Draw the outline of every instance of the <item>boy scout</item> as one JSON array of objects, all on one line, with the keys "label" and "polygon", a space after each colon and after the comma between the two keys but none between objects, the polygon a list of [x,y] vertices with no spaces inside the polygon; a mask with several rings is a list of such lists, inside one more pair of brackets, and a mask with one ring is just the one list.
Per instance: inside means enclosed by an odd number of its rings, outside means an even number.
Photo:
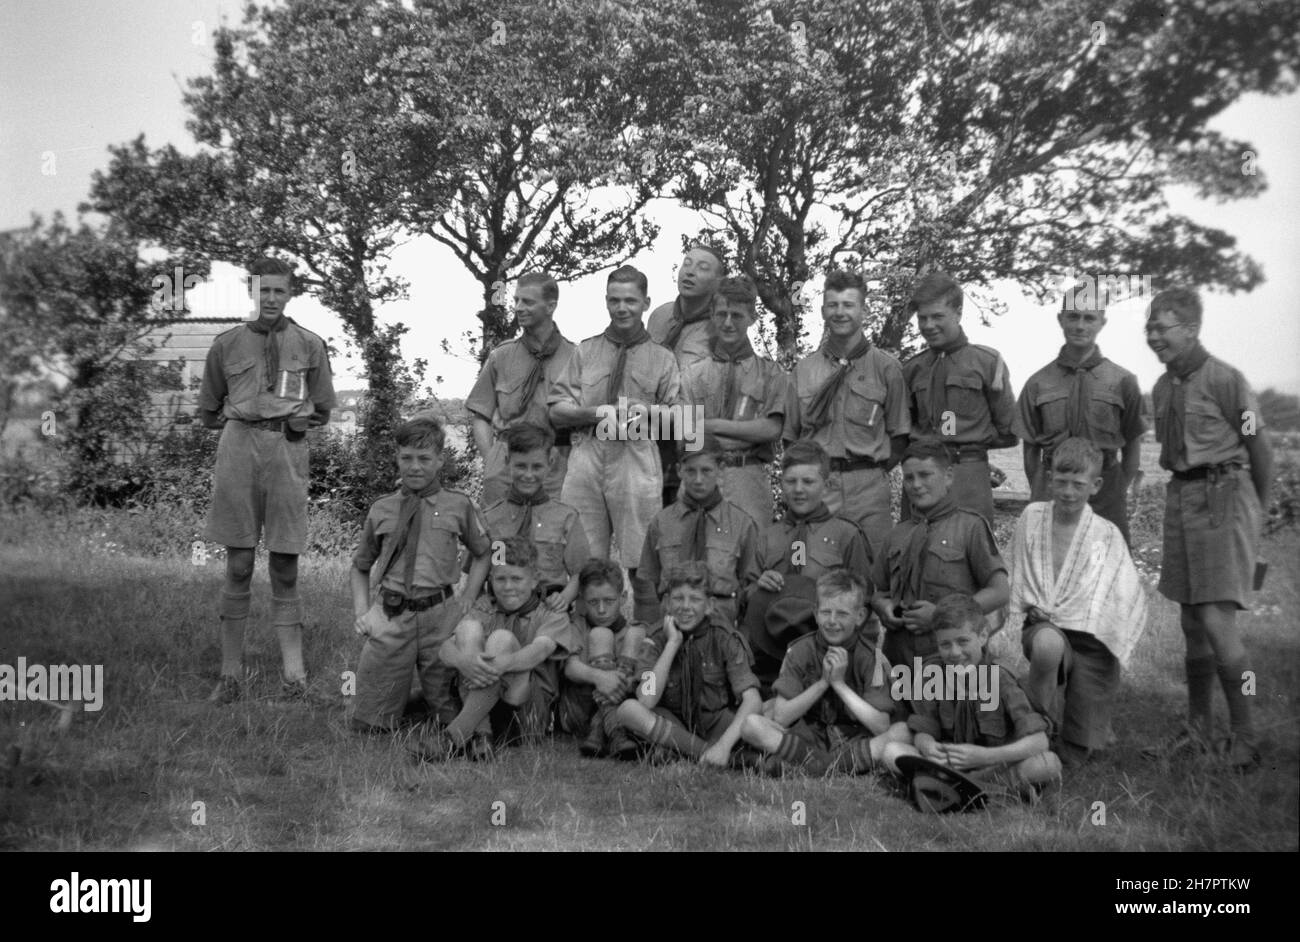
[{"label": "boy scout", "polygon": [[611,561],[592,558],[583,565],[579,579],[583,613],[574,613],[572,621],[583,643],[582,655],[570,656],[566,662],[561,697],[560,720],[564,731],[586,736],[579,748],[581,754],[590,757],[609,755],[622,759],[635,758],[638,749],[617,722],[616,707],[633,694],[646,636],[645,624],[629,624],[620,612],[625,585],[620,567]]},{"label": "boy scout", "polygon": [[611,537],[617,535],[618,561],[631,570],[633,580],[649,522],[661,508],[662,471],[657,443],[652,440],[602,440],[594,434],[602,414],[600,407],[614,408],[622,396],[631,404],[671,406],[680,402],[680,376],[675,358],[663,347],[652,342],[640,320],[649,304],[645,275],[629,265],[613,271],[607,280],[606,301],[611,325],[601,334],[581,342],[548,396],[551,421],[558,427],[572,429],[573,443],[562,493],[563,502],[579,511],[593,556],[611,558]]},{"label": "boy scout", "polygon": [[[651,312],[646,324],[651,340],[672,352],[681,370],[710,356],[709,340],[713,337],[711,316],[716,298],[715,292],[727,269],[719,250],[698,241],[689,246],[678,270],[678,294],[674,301],[660,306]],[[662,506],[670,505],[676,498],[680,483],[674,464],[675,453],[671,442],[661,441],[659,450],[664,470]]]},{"label": "boy scout", "polygon": [[553,438],[549,428],[525,423],[510,427],[504,434],[510,487],[505,497],[487,506],[484,515],[489,537],[494,541],[517,535],[531,539],[538,551],[538,568],[546,607],[554,611],[566,611],[578,594],[578,570],[589,555],[585,533],[576,510],[550,497],[543,485],[554,458]]},{"label": "boy scout", "polygon": [[212,498],[204,538],[227,547],[226,574],[220,604],[222,662],[220,680],[209,700],[226,705],[241,696],[243,641],[249,611],[256,545],[263,535],[268,552],[272,596],[271,621],[276,630],[282,655],[284,693],[295,700],[307,695],[302,649],[302,605],[297,590],[298,557],[305,549],[307,524],[308,462],[307,429],[326,425],[335,400],[328,354],[321,338],[295,324],[284,312],[294,292],[293,267],[278,259],[260,258],[250,266],[250,293],[256,292],[257,318],[218,335],[207,355],[198,405],[204,426],[222,429],[216,457]]},{"label": "boy scout", "polygon": [[1181,626],[1187,642],[1186,669],[1189,695],[1188,728],[1157,751],[1165,754],[1204,751],[1213,732],[1213,683],[1216,672],[1227,700],[1231,729],[1228,758],[1233,767],[1249,770],[1260,763],[1248,695],[1242,692],[1243,676],[1249,669],[1249,659],[1235,624],[1236,610],[1248,608],[1263,508],[1268,507],[1272,465],[1271,449],[1262,433],[1260,413],[1253,391],[1241,372],[1209,354],[1198,341],[1203,311],[1198,294],[1187,288],[1162,291],[1151,302],[1146,323],[1147,344],[1167,367],[1152,391],[1156,433],[1161,446],[1160,465],[1174,473],[1167,486],[1160,593],[1181,605]]},{"label": "boy scout", "polygon": [[870,344],[863,333],[867,287],[860,275],[837,270],[826,277],[822,313],[826,331],[819,349],[797,363],[790,378],[790,402],[786,410],[784,440],[812,439],[830,454],[830,469],[835,473],[825,499],[831,511],[859,524],[874,552],[892,526],[891,495],[887,471],[898,462],[912,428],[907,387],[898,360]]},{"label": "boy scout", "polygon": [[[745,633],[755,653],[755,671],[763,682],[775,677],[784,651],[774,650],[767,631],[767,608],[790,591],[795,575],[813,581],[829,570],[842,566],[855,573],[867,573],[872,557],[866,538],[856,523],[831,514],[824,500],[829,478],[829,459],[822,447],[809,439],[788,445],[783,451],[781,485],[786,511],[782,518],[760,532],[756,562],[761,573],[749,591]],[[867,629],[879,631],[874,622]]]},{"label": "boy scout", "polygon": [[772,490],[766,465],[774,459],[774,443],[780,438],[786,407],[787,376],[774,361],[756,355],[746,333],[755,319],[756,290],[750,278],[743,276],[723,279],[714,298],[712,321],[715,335],[708,341],[710,355],[682,368],[682,399],[688,405],[703,404],[705,432],[717,436],[722,444],[719,484],[723,497],[749,514],[760,528],[771,522],[774,514]]},{"label": "boy scout", "polygon": [[[404,422],[395,432],[401,490],[377,501],[368,512],[350,576],[357,632],[366,637],[357,673],[354,727],[364,731],[393,728],[407,702],[414,667],[427,704],[441,723],[456,715],[450,688],[452,675],[438,660],[439,647],[482,589],[488,568],[490,541],[478,510],[464,493],[440,487],[439,475],[443,462],[444,430],[435,418],[423,417]],[[473,558],[462,599],[452,598],[459,577],[458,544],[462,544]],[[380,599],[372,608],[370,599],[375,592]]]},{"label": "boy scout", "polygon": [[690,563],[670,571],[667,614],[648,635],[659,653],[651,672],[637,686],[637,698],[624,701],[616,713],[620,724],[638,738],[697,760],[701,765],[727,767],[746,717],[760,710],[761,703],[746,644],[734,628],[713,620],[708,571],[701,563]]},{"label": "boy scout", "polygon": [[986,653],[987,629],[983,606],[968,595],[957,593],[942,598],[934,611],[934,634],[944,666],[998,671],[996,709],[983,710],[984,703],[970,695],[972,687],[945,669],[942,698],[913,700],[908,725],[913,734],[913,743],[891,742],[884,747],[885,763],[895,772],[899,756],[918,755],[971,775],[977,782],[1003,779],[1025,798],[1043,786],[1061,778],[1061,761],[1049,749],[1046,719],[1034,709],[1010,670],[990,662]]},{"label": "boy scout", "polygon": [[[756,561],[757,527],[750,516],[722,496],[718,485],[720,445],[712,436],[706,435],[698,451],[683,451],[680,463],[683,491],[682,496],[657,514],[648,528],[637,573],[657,591],[653,602],[661,603],[667,591],[666,573],[680,562],[703,561],[710,569],[714,614],[728,624],[735,626],[742,594],[759,574]],[[660,618],[659,604],[641,605],[635,616],[638,621],[651,622]]]},{"label": "boy scout", "polygon": [[773,690],[776,696],[772,717],[750,714],[741,729],[744,740],[785,765],[804,768],[810,775],[821,775],[832,769],[852,774],[869,771],[881,761],[885,745],[892,740],[910,741],[905,721],[892,722],[901,711],[889,694],[890,665],[878,660],[872,645],[859,632],[869,619],[867,583],[855,573],[841,569],[826,573],[817,580],[817,631],[794,642],[787,650]]},{"label": "boy scout", "polygon": [[1128,486],[1137,479],[1140,466],[1140,444],[1147,425],[1141,416],[1141,395],[1135,375],[1102,356],[1095,339],[1106,323],[1105,285],[1099,284],[1095,295],[1088,284],[1067,290],[1058,319],[1066,341],[1055,360],[1032,375],[1020,394],[1013,431],[1024,441],[1024,466],[1031,488],[1031,501],[1047,501],[1054,449],[1069,437],[1080,437],[1095,443],[1103,455],[1103,487],[1090,501],[1095,511],[1116,526],[1129,543],[1127,499]]},{"label": "boy scout", "polygon": [[551,714],[558,697],[560,669],[567,658],[581,650],[581,642],[566,613],[555,612],[542,605],[536,548],[530,540],[516,536],[504,540],[490,567],[490,594],[479,599],[471,612],[462,619],[440,649],[441,661],[456,671],[463,708],[447,728],[442,748],[423,752],[420,757],[427,760],[468,754],[472,759],[485,760],[493,757],[490,715],[500,701],[510,710],[496,727],[504,736],[515,721],[526,738],[535,741],[549,732]]},{"label": "boy scout", "polygon": [[[909,310],[916,312],[918,327],[929,348],[906,361],[902,368],[909,391],[913,441],[940,441],[949,447],[952,458],[952,495],[957,506],[980,513],[987,520],[993,520],[993,501],[987,450],[1013,447],[1017,440],[1012,428],[1016,408],[1008,371],[999,353],[992,348],[969,343],[961,327],[963,295],[960,285],[947,274],[935,272],[920,278],[909,301]],[[907,498],[904,494],[903,517],[907,517]]]},{"label": "boy scout", "polygon": [[[558,285],[552,277],[535,271],[519,277],[514,296],[514,314],[523,332],[518,338],[504,342],[490,352],[464,406],[471,413],[473,437],[484,462],[481,504],[485,507],[504,497],[509,485],[503,432],[513,425],[524,422],[550,428],[547,395],[575,348],[560,332],[553,321],[558,298]],[[555,446],[545,482],[545,491],[553,498],[559,500],[570,446],[568,428],[555,430]]]},{"label": "boy scout", "polygon": [[1010,592],[1006,566],[1001,558],[988,521],[979,514],[957,506],[950,493],[955,473],[948,449],[939,441],[912,442],[903,455],[903,484],[910,503],[910,516],[892,529],[871,567],[871,578],[876,590],[871,605],[887,629],[883,650],[890,663],[915,669],[914,658],[933,658],[937,651],[933,625],[935,605],[941,598],[956,591],[970,593],[984,612],[991,612],[1007,604]]}]

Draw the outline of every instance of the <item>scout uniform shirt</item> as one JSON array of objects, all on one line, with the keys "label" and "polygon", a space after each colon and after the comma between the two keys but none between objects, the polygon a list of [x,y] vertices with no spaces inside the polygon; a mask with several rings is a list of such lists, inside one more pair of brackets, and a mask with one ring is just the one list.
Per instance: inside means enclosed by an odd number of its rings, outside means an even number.
[{"label": "scout uniform shirt", "polygon": [[908,435],[912,430],[912,420],[908,410],[909,397],[903,371],[897,359],[871,345],[864,354],[853,361],[838,393],[832,401],[828,421],[815,428],[808,421],[809,407],[819,391],[841,366],[823,343],[822,348],[803,358],[794,366],[789,385],[791,399],[785,413],[783,437],[786,441],[809,439],[821,445],[832,458],[868,458],[882,463],[891,457],[890,436]]},{"label": "scout uniform shirt", "polygon": [[328,422],[328,412],[336,405],[331,371],[324,342],[319,336],[301,327],[284,314],[267,333],[256,330],[246,323],[227,330],[216,337],[206,359],[198,403],[199,408],[208,412],[220,412],[228,419],[254,421],[309,417],[322,411],[315,424]]},{"label": "scout uniform shirt", "polygon": [[[709,730],[724,712],[738,704],[744,691],[758,688],[759,684],[751,669],[751,659],[747,644],[736,630],[712,620],[689,633],[683,632],[683,642],[672,662],[658,705],[680,719],[689,731],[697,733]],[[647,640],[653,643],[656,661],[667,641],[661,621],[648,630]]]},{"label": "scout uniform shirt", "polygon": [[[782,419],[786,413],[787,377],[777,364],[766,358],[757,356],[748,345],[733,359],[711,343],[709,355],[682,368],[682,400],[687,407],[703,405],[705,418],[744,421],[774,417]],[[771,462],[775,456],[773,442],[755,443],[717,436],[726,448],[728,456],[743,456],[761,463]]]},{"label": "scout uniform shirt", "polygon": [[1068,437],[1086,438],[1104,451],[1116,452],[1147,429],[1141,414],[1141,395],[1135,375],[1102,356],[1098,348],[1082,363],[1073,363],[1063,346],[1058,358],[1032,375],[1022,391],[1013,428],[1024,441],[1041,447],[1046,455]]},{"label": "scout uniform shirt", "polygon": [[1184,378],[1167,371],[1156,382],[1152,393],[1156,435],[1161,445],[1160,466],[1170,471],[1186,471],[1192,468],[1232,463],[1249,464],[1249,454],[1245,448],[1242,430],[1249,414],[1257,431],[1263,427],[1257,399],[1249,384],[1240,371],[1197,347],[1188,358],[1189,373]]},{"label": "scout uniform shirt", "polygon": [[[978,699],[956,698],[957,689],[949,689],[945,672],[944,699],[936,700],[925,698],[911,701],[913,713],[908,719],[908,727],[914,733],[927,733],[939,742],[996,747],[1013,743],[1035,733],[1049,731],[1046,719],[1032,707],[1026,695],[1011,671],[989,660],[986,655],[976,669],[999,670],[997,706],[990,710],[982,709],[983,704]],[[966,681],[966,693],[968,698],[976,686],[973,677]]]},{"label": "scout uniform shirt", "polygon": [[[769,570],[799,573],[815,580],[829,570],[842,566],[864,577],[870,568],[871,556],[866,539],[859,527],[851,521],[830,515],[824,504],[801,520],[789,512],[761,532],[756,560],[760,573]],[[805,552],[800,556],[794,546],[795,541],[803,542]]]},{"label": "scout uniform shirt", "polygon": [[540,603],[540,597],[535,595],[530,604],[512,613],[504,612],[488,594],[483,594],[475,603],[471,611],[482,621],[484,639],[497,630],[510,631],[522,649],[540,637],[548,637],[555,641],[556,647],[548,659],[533,669],[555,666],[555,662],[562,662],[583,650],[583,640],[565,612],[553,612]]},{"label": "scout uniform shirt", "polygon": [[[890,666],[882,656],[878,666],[873,646],[856,634],[845,647],[850,658],[844,677],[848,687],[872,706],[891,716],[900,711],[900,706],[890,695]],[[773,694],[789,700],[795,699],[823,677],[822,663],[830,647],[819,630],[798,639],[788,647],[777,679],[772,688]],[[838,694],[828,688],[820,699],[801,718],[804,722],[823,729],[833,726],[856,728],[856,732],[870,736],[870,732],[846,706]]]},{"label": "scout uniform shirt", "polygon": [[483,513],[490,540],[503,540],[513,536],[526,536],[538,550],[537,566],[541,585],[547,589],[564,588],[589,557],[588,542],[577,511],[564,503],[546,498],[545,492],[539,492],[540,501],[535,503],[517,502],[508,496],[488,506]]},{"label": "scout uniform shirt", "polygon": [[[672,302],[661,305],[653,310],[648,317],[646,326],[653,343],[669,349],[682,369],[710,356],[709,339],[713,336],[712,317],[714,302],[712,297],[704,310],[696,319],[686,324],[681,314],[681,301],[679,296]],[[676,337],[671,336],[680,324]]]},{"label": "scout uniform shirt", "polygon": [[[654,585],[660,599],[667,593],[667,571],[679,563],[699,560],[707,563],[710,575],[711,591],[714,596],[734,599],[762,573],[756,562],[757,526],[749,515],[729,501],[720,500],[711,508],[693,509],[679,499],[658,513],[648,528],[637,574]],[[695,545],[697,513],[704,513],[705,546],[701,548]]]},{"label": "scout uniform shirt", "polygon": [[[524,423],[551,428],[546,397],[551,387],[562,373],[576,345],[562,336],[556,327],[546,345],[534,351],[531,338],[524,336],[503,342],[490,352],[465,404],[467,410],[492,424],[494,433],[499,435],[513,425]],[[568,429],[556,429],[557,446],[568,445]]]},{"label": "scout uniform shirt", "polygon": [[[412,588],[422,594],[457,585],[460,573],[458,539],[474,557],[490,552],[491,543],[479,510],[464,493],[449,489],[441,488],[423,498]],[[394,558],[401,537],[397,532],[404,496],[400,490],[375,502],[367,515],[360,543],[352,561],[358,570],[369,573],[372,592],[378,586],[392,591],[405,592],[403,569]]]},{"label": "scout uniform shirt", "polygon": [[[909,359],[902,367],[909,393],[913,440],[938,440],[950,445],[974,445],[985,449],[997,447],[997,441],[1012,438],[1015,403],[1007,367],[997,351],[989,347],[969,343],[964,333],[945,351],[927,349]],[[953,434],[945,434],[944,412],[951,412],[954,422],[947,427]]]}]

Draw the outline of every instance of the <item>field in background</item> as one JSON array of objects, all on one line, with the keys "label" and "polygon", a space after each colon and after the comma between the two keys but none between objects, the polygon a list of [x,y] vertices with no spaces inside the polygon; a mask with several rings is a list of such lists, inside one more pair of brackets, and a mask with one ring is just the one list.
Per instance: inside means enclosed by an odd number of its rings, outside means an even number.
[{"label": "field in background", "polygon": [[[333,707],[277,704],[278,650],[267,628],[250,630],[249,664],[260,673],[251,700],[226,709],[205,704],[219,660],[215,612],[221,563],[124,555],[128,530],[145,522],[125,514],[95,517],[96,526],[33,516],[0,518],[0,662],[104,664],[104,710],[77,715],[67,736],[56,736],[52,711],[38,703],[0,703],[0,755],[21,760],[0,771],[0,849],[609,849],[720,850],[724,849],[1297,850],[1300,736],[1294,614],[1300,607],[1300,536],[1293,529],[1264,543],[1270,578],[1252,613],[1241,617],[1259,682],[1258,719],[1266,739],[1266,769],[1244,779],[1201,764],[1162,765],[1141,760],[1139,747],[1169,731],[1184,706],[1181,639],[1175,606],[1153,596],[1151,623],[1124,681],[1115,724],[1121,742],[1110,754],[1074,775],[1038,808],[1012,806],[961,817],[922,817],[873,777],[812,779],[799,775],[768,779],[677,764],[661,768],[581,759],[568,739],[543,748],[509,749],[495,765],[414,766],[402,737],[359,740],[348,733],[340,675],[355,668],[361,644],[351,632],[345,560],[304,558],[302,583],[309,618],[308,664],[317,693],[335,698]],[[251,626],[265,625],[269,591],[260,557]],[[505,825],[493,826],[494,802],[504,802]]]}]

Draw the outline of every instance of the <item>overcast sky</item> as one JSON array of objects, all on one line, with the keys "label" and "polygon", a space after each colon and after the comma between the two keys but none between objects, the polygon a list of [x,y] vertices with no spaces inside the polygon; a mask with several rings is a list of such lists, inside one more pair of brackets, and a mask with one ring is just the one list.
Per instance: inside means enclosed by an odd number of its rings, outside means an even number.
[{"label": "overcast sky", "polygon": [[[107,166],[106,148],[144,133],[152,148],[170,142],[186,152],[193,150],[180,100],[186,78],[208,72],[212,60],[211,31],[224,17],[236,25],[241,5],[233,0],[48,0],[38,3],[0,0],[0,230],[26,226],[33,212],[47,216],[57,209],[72,217],[87,193],[91,171]],[[1257,390],[1270,386],[1300,393],[1300,181],[1300,93],[1282,99],[1251,95],[1211,124],[1227,136],[1251,141],[1270,187],[1260,199],[1219,204],[1197,200],[1190,192],[1170,191],[1172,209],[1235,235],[1241,248],[1263,265],[1266,283],[1249,295],[1207,295],[1204,343],[1214,353],[1243,369]],[[479,286],[448,252],[425,238],[408,243],[394,253],[391,270],[411,281],[410,299],[382,308],[381,320],[401,320],[411,328],[403,343],[404,356],[428,358],[430,378],[441,375],[440,396],[465,396],[478,368],[471,356],[443,356],[439,342],[478,324]],[[1010,287],[999,295],[1010,311],[985,328],[971,312],[964,318],[970,339],[1002,350],[1017,388],[1053,355],[1061,342],[1052,307],[1039,306]],[[631,261],[648,274],[653,303],[671,300],[681,234],[699,229],[699,217],[662,200],[650,210],[663,229],[654,249]],[[1142,340],[1140,302],[1115,307],[1099,342],[1107,356],[1137,373],[1144,389],[1149,389],[1161,368]],[[556,322],[575,341],[598,333],[605,326],[604,274],[562,286]],[[214,284],[191,297],[197,314],[245,316],[237,272],[220,266]],[[309,298],[298,298],[288,311],[298,322],[343,346],[340,320]],[[339,389],[359,385],[356,361],[341,355],[334,363]]]}]

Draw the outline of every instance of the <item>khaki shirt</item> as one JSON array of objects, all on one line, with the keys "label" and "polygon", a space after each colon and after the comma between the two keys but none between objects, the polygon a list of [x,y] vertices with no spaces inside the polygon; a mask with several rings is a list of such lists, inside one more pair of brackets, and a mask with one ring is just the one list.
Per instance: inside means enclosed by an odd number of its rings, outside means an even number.
[{"label": "khaki shirt", "polygon": [[[601,334],[582,341],[576,348],[547,396],[548,407],[560,402],[567,402],[581,407],[616,406],[618,401],[609,401],[608,382],[620,349]],[[681,400],[680,374],[677,362],[669,351],[654,342],[644,342],[628,350],[621,392],[632,403],[670,405],[679,404]]]},{"label": "khaki shirt", "polygon": [[[689,366],[702,359],[711,358],[709,340],[713,334],[711,317],[713,310],[713,302],[711,298],[706,314],[703,318],[684,327],[672,352],[681,368]],[[669,332],[677,299],[659,306],[652,310],[647,320],[647,330],[655,344],[662,345]]]},{"label": "khaki shirt", "polygon": [[199,408],[209,412],[222,412],[227,419],[254,421],[309,416],[318,411],[327,411],[336,405],[331,370],[324,342],[319,336],[301,327],[286,317],[287,325],[274,333],[279,358],[275,375],[268,375],[266,359],[270,334],[257,333],[245,323],[227,330],[216,337],[206,359],[198,402]]},{"label": "khaki shirt", "polygon": [[[1023,440],[1049,451],[1058,446],[1068,437],[1081,437],[1091,441],[1103,450],[1118,450],[1145,431],[1147,426],[1142,416],[1141,395],[1136,376],[1103,357],[1088,369],[1066,369],[1058,358],[1032,375],[1021,391],[1013,430]],[[1066,419],[1080,382],[1086,383],[1086,405],[1071,427]]]},{"label": "khaki shirt", "polygon": [[[687,647],[692,644],[702,646],[702,685],[699,704],[700,730],[708,729],[722,712],[738,705],[742,694],[747,690],[759,688],[759,683],[751,668],[751,656],[746,642],[736,630],[715,621],[706,624],[687,634],[670,667],[658,705],[681,717],[683,709],[682,665],[688,654]],[[648,629],[647,636],[657,652],[662,652],[667,640],[660,621]]]},{"label": "khaki shirt", "polygon": [[[827,571],[842,566],[865,577],[869,569],[871,560],[870,550],[865,536],[855,523],[840,517],[832,517],[811,526],[800,573],[815,580]],[[793,572],[798,568],[798,562],[793,560],[796,527],[782,519],[773,523],[761,532],[757,552],[757,564],[760,571],[775,570],[782,572]]]},{"label": "khaki shirt", "polygon": [[[845,681],[849,688],[872,706],[897,719],[903,719],[903,705],[892,698],[890,691],[890,665],[882,654],[878,673],[876,656],[872,645],[859,636],[849,652],[849,661],[845,674]],[[822,663],[830,647],[818,631],[804,636],[789,645],[782,662],[779,675],[772,687],[773,694],[788,700],[794,699],[823,677]],[[861,722],[844,704],[838,694],[828,688],[814,706],[804,714],[803,720],[814,726],[862,726]]]},{"label": "khaki shirt", "polygon": [[532,506],[532,532],[525,534],[518,533],[528,508],[501,498],[484,509],[485,526],[492,541],[501,540],[518,535],[528,536],[538,551],[538,571],[543,586],[566,585],[572,576],[576,575],[589,557],[588,542],[577,511],[573,508],[554,499]]},{"label": "khaki shirt", "polygon": [[[848,373],[830,410],[830,421],[810,436],[834,458],[869,458],[883,462],[891,456],[890,437],[910,434],[912,430],[908,390],[898,359],[872,345]],[[783,437],[787,442],[806,437],[805,416],[819,389],[838,368],[836,361],[823,348],[805,357],[796,364],[789,383],[790,401],[786,411]]]},{"label": "khaki shirt", "polygon": [[471,611],[483,624],[483,633],[485,638],[496,630],[509,630],[522,648],[541,637],[548,637],[555,641],[556,647],[547,660],[552,661],[564,661],[570,656],[580,653],[583,647],[582,640],[566,613],[550,611],[544,604],[539,604],[530,612],[522,616],[502,611],[488,595],[482,595],[475,603]]},{"label": "khaki shirt", "polygon": [[[979,739],[972,745],[995,747],[1012,743],[1038,732],[1047,732],[1047,720],[1034,709],[1013,672],[986,659],[978,667],[999,671],[997,707],[991,710],[980,709],[980,703],[967,704],[966,708],[974,710]],[[944,700],[923,699],[911,701],[913,713],[907,720],[909,728],[916,733],[926,733],[940,742],[955,742],[957,702],[955,688],[948,689],[945,675]]]},{"label": "khaki shirt", "polygon": [[[1243,429],[1248,420],[1246,413],[1251,413],[1255,432],[1264,427],[1257,399],[1248,382],[1239,370],[1211,355],[1204,363],[1183,382],[1167,372],[1158,379],[1153,390],[1153,406],[1156,435],[1161,444],[1160,466],[1168,470],[1184,471],[1194,467],[1234,462],[1249,464]],[[1183,442],[1171,441],[1169,413],[1175,406],[1175,397],[1182,395],[1185,414]]]},{"label": "khaki shirt", "polygon": [[[460,575],[459,544],[463,544],[474,557],[489,552],[491,544],[481,513],[466,494],[450,489],[442,488],[425,498],[413,580],[413,588],[433,590],[456,585]],[[372,591],[383,573],[382,588],[401,592],[404,588],[400,560],[389,566],[396,548],[395,534],[400,516],[403,495],[398,491],[375,502],[368,513],[359,545],[352,562],[358,570],[370,573]]]},{"label": "khaki shirt", "polygon": [[536,360],[519,338],[504,342],[490,352],[465,403],[466,410],[491,423],[494,431],[499,434],[512,425],[526,423],[550,428],[547,400],[548,392],[561,375],[575,348],[573,342],[561,336],[556,352],[545,361],[543,381],[538,385],[530,402],[523,402],[524,385]]},{"label": "khaki shirt", "polygon": [[[757,525],[747,513],[728,501],[723,501],[705,512],[708,523],[706,537],[707,564],[711,578],[711,591],[715,596],[736,597],[762,573],[757,566],[756,548],[758,537]],[[684,560],[685,551],[692,535],[694,513],[680,500],[659,511],[648,527],[637,574],[652,583],[661,599],[667,590],[667,571]]]},{"label": "khaki shirt", "polygon": [[[756,355],[737,362],[735,369],[737,394],[734,415],[722,415],[726,396],[726,380],[727,364],[716,360],[711,354],[682,368],[682,398],[687,407],[703,405],[705,418],[744,421],[773,417],[783,419],[787,409],[788,377],[775,362]],[[775,459],[774,443],[749,443],[719,436],[725,448],[768,462]]]},{"label": "khaki shirt", "polygon": [[[913,440],[937,440],[954,445],[970,444],[990,448],[999,436],[1012,437],[1015,411],[1015,401],[1007,368],[1000,354],[990,347],[968,343],[950,355],[928,349],[909,359],[902,367],[909,392],[909,406],[912,422],[911,436]],[[930,387],[934,369],[940,357],[950,357],[945,393],[946,411],[952,411],[955,422],[952,435],[943,434],[944,416],[931,414]]]},{"label": "khaki shirt", "polygon": [[883,590],[904,606],[920,600],[936,603],[946,595],[959,592],[972,595],[986,587],[994,574],[1008,569],[999,553],[991,528],[980,514],[955,507],[951,511],[931,521],[922,554],[921,591],[918,597],[912,590],[912,564],[907,552],[913,530],[926,523],[913,519],[901,521],[890,530],[871,569],[871,578],[877,590]]}]

